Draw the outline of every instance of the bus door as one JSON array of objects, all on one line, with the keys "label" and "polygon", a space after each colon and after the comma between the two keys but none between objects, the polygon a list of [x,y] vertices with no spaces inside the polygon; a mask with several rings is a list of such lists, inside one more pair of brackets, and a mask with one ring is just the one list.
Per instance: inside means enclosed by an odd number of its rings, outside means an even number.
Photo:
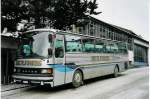
[{"label": "bus door", "polygon": [[64,35],[62,35],[56,34],[55,40],[54,43],[54,48],[55,46],[54,52],[54,56],[55,54],[54,59],[54,86],[64,84],[65,82],[65,74],[66,68],[64,64],[65,62],[65,52],[64,39]]}]

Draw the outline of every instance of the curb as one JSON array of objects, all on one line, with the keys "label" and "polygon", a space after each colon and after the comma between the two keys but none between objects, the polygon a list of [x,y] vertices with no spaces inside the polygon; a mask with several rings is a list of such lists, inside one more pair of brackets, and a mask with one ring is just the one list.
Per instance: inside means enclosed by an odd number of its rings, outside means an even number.
[{"label": "curb", "polygon": [[23,86],[25,87],[21,87],[7,90],[3,91],[1,91],[1,97],[7,96],[19,93],[21,91],[23,91],[27,89],[28,88],[32,88],[34,86]]}]

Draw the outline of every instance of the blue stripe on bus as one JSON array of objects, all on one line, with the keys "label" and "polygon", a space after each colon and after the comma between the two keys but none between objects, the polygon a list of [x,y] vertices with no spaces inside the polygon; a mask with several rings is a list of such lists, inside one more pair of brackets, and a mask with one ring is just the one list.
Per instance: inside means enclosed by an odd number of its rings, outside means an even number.
[{"label": "blue stripe on bus", "polygon": [[68,72],[73,71],[73,68],[70,68],[73,66],[69,66],[61,64],[49,64],[47,65],[55,69],[60,72]]}]

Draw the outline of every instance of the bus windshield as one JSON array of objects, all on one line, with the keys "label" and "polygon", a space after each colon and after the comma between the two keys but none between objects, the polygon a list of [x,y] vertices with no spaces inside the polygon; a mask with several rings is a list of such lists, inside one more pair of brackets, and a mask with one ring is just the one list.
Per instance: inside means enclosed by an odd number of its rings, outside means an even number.
[{"label": "bus windshield", "polygon": [[48,49],[52,48],[52,42],[48,42],[50,41],[49,39],[49,35],[51,35],[50,32],[45,32],[39,31],[37,32],[32,32],[26,33],[22,35],[21,34],[21,39],[19,41],[18,49],[17,54],[18,58],[45,58],[53,56],[48,54]]}]

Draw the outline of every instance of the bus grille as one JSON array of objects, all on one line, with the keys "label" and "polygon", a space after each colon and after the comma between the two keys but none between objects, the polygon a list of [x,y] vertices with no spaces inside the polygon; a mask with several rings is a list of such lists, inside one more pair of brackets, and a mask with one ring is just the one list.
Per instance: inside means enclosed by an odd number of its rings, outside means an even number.
[{"label": "bus grille", "polygon": [[33,69],[27,68],[16,68],[16,72],[14,73],[18,73],[29,74],[40,74],[41,70],[40,72],[40,69],[35,69],[31,68]]}]

